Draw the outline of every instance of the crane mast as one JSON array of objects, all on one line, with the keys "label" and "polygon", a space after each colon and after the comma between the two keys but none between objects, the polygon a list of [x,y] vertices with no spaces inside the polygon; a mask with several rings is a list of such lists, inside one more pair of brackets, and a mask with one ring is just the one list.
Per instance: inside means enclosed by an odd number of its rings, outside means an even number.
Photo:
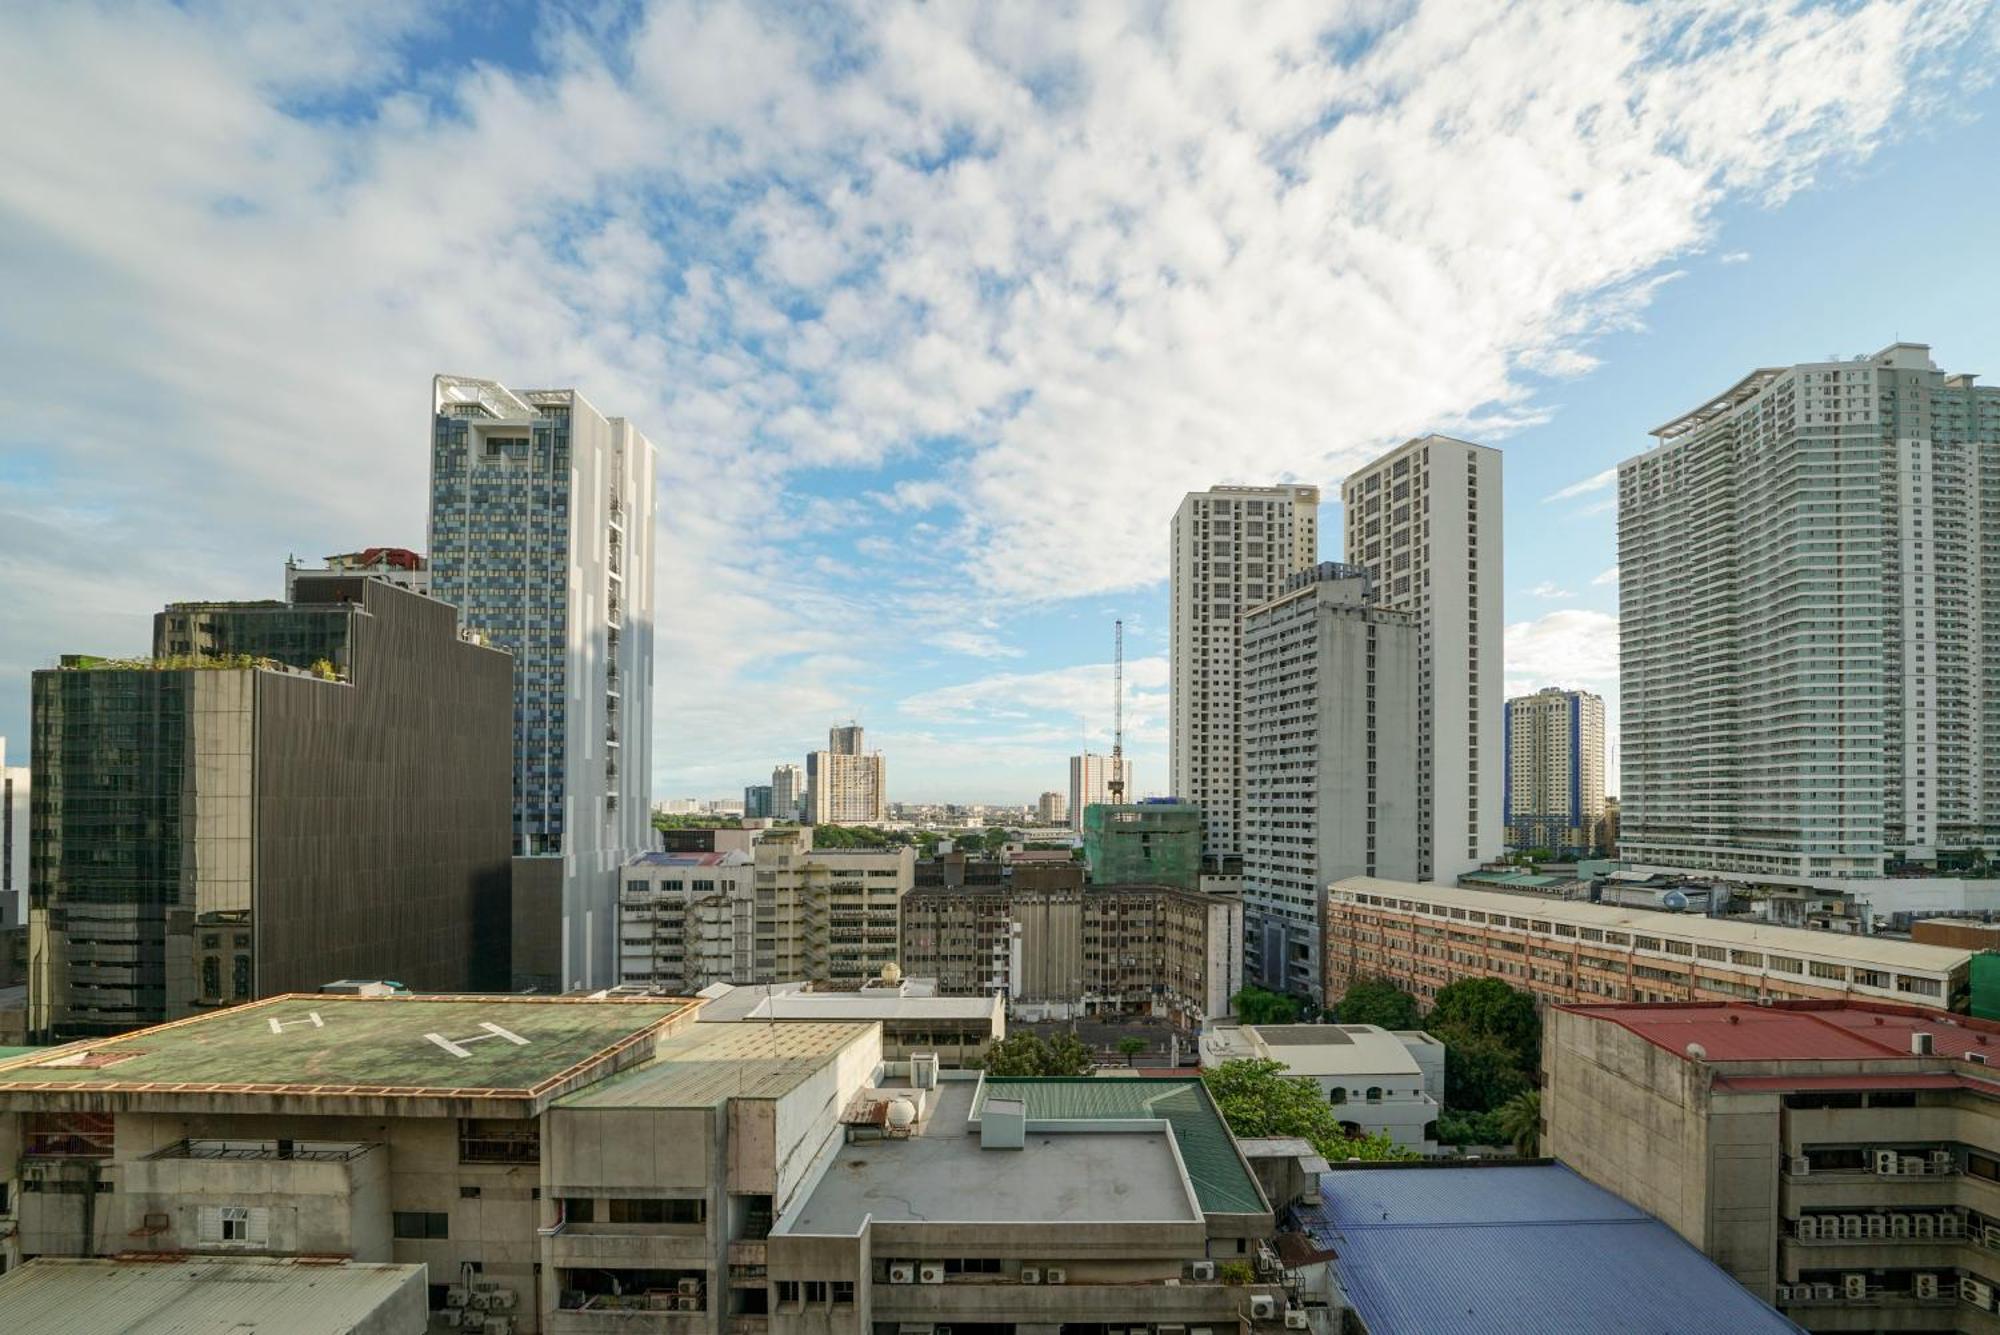
[{"label": "crane mast", "polygon": [[1111,772],[1107,785],[1112,804],[1121,804],[1125,800],[1122,753],[1123,687],[1123,645],[1122,618],[1114,622],[1114,743],[1111,760]]}]

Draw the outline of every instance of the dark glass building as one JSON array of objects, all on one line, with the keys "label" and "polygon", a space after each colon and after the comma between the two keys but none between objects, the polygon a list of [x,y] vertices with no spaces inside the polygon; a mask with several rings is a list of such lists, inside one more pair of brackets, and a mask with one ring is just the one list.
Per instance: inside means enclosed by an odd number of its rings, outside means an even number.
[{"label": "dark glass building", "polygon": [[210,1008],[350,977],[390,978],[420,990],[491,990],[508,984],[514,675],[509,654],[460,636],[455,608],[375,578],[299,573],[291,603],[181,603],[156,615],[153,658],[119,661],[76,656],[34,676],[29,942],[29,1028],[47,1040],[115,1033]]}]

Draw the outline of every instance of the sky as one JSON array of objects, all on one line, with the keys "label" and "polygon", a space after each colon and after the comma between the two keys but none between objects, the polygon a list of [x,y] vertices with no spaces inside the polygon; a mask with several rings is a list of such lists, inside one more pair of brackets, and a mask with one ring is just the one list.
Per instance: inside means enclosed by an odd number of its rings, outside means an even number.
[{"label": "sky", "polygon": [[[2000,17],[1992,0],[1849,0],[1841,5],[1363,0],[1286,4],[520,5],[76,0],[0,10],[0,731],[25,760],[30,672],[69,652],[142,652],[153,612],[170,599],[279,596],[285,556],[424,543],[430,376],[448,370],[528,388],[574,386],[660,447],[654,795],[728,797],[857,719],[886,756],[892,800],[1021,801],[1066,785],[1066,756],[1110,747],[1112,620],[1126,624],[1126,744],[1140,793],[1166,791],[1167,525],[1183,493],[1220,483],[1320,483],[1413,435],[1440,430],[1504,450],[1507,685],[1602,691],[1617,714],[1616,467],[1659,425],[1759,367],[1927,341],[1947,370],[2000,373],[1993,238]],[[1323,556],[1339,555],[1339,505],[1322,512]]]}]

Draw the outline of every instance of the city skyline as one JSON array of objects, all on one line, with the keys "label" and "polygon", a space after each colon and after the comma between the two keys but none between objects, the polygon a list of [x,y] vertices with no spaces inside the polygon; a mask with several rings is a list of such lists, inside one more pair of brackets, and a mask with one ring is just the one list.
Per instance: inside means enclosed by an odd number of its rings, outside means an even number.
[{"label": "city skyline", "polygon": [[[1941,197],[1932,184],[1978,154],[2000,98],[1976,73],[1992,52],[1987,8],[1870,4],[1686,33],[1620,5],[1579,9],[1563,41],[1600,57],[1544,69],[1545,16],[1497,16],[1470,60],[1449,17],[1421,9],[1382,29],[1320,24],[1209,32],[1195,9],[1147,25],[920,14],[859,19],[840,60],[807,66],[833,21],[657,9],[614,31],[495,13],[452,24],[337,14],[50,10],[0,20],[0,107],[69,125],[61,143],[26,135],[0,149],[0,236],[19,281],[0,326],[21,391],[0,434],[0,558],[11,592],[0,634],[0,731],[26,744],[29,671],[67,652],[142,652],[150,610],[171,597],[277,597],[284,556],[425,544],[425,386],[439,368],[580,389],[660,445],[660,674],[652,794],[731,793],[798,759],[834,719],[857,718],[895,764],[889,800],[1032,801],[1080,750],[1110,751],[1110,622],[1127,621],[1126,748],[1141,792],[1166,792],[1166,525],[1181,494],[1223,483],[1321,487],[1320,557],[1337,558],[1340,480],[1402,439],[1435,429],[1501,448],[1506,462],[1506,695],[1555,685],[1603,694],[1618,774],[1614,468],[1698,396],[1754,367],[1927,341],[1942,365],[2000,374],[2000,336],[1938,265],[1979,259],[1996,187],[1975,176]],[[541,152],[575,166],[540,199],[490,189],[496,171]],[[114,72],[137,59],[175,69],[173,86],[135,86]],[[1825,290],[1866,229],[1869,271]],[[1048,184],[1093,181],[1050,217]],[[1246,88],[1283,90],[1232,122]],[[1463,132],[1449,144],[1425,128],[1450,116]]]}]

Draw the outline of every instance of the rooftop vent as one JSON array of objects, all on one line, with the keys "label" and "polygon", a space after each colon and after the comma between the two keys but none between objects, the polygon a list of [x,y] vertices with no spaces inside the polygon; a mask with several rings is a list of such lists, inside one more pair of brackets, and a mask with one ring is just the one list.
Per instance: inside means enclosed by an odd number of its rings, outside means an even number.
[{"label": "rooftop vent", "polygon": [[1932,1055],[1934,1051],[1934,1042],[1933,1035],[1928,1032],[1916,1032],[1911,1034],[1911,1050],[1914,1055]]},{"label": "rooftop vent", "polygon": [[989,1098],[985,1101],[981,1114],[980,1129],[982,1149],[1023,1149],[1025,1145],[1025,1102],[1020,1099]]}]

